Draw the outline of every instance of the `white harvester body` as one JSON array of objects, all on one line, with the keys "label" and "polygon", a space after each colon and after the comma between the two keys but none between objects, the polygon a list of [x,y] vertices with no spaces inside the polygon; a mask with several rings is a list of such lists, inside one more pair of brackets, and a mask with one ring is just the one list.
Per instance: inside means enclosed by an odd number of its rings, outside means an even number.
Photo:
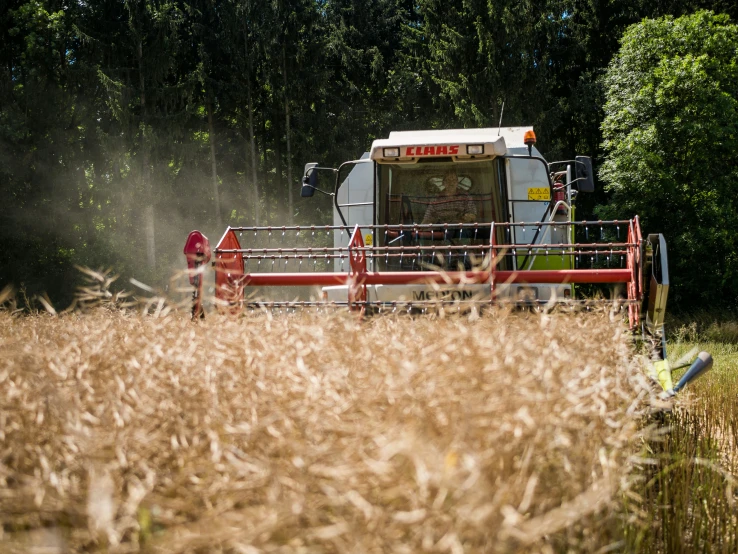
[{"label": "white harvester body", "polygon": [[[383,244],[381,230],[375,227],[387,224],[421,224],[424,213],[413,213],[413,219],[398,220],[398,210],[386,209],[389,202],[405,201],[408,206],[443,198],[440,190],[429,191],[427,183],[442,180],[444,172],[454,168],[464,193],[473,196],[482,209],[475,220],[481,223],[500,222],[500,215],[510,222],[571,221],[571,186],[567,188],[559,207],[548,214],[552,199],[548,170],[538,150],[525,144],[525,135],[532,127],[495,128],[390,132],[389,138],[376,140],[339,186],[333,210],[333,225],[364,228],[364,244]],[[367,285],[368,300],[372,302],[465,301],[489,297],[489,286],[485,284],[439,284],[383,285]],[[517,300],[531,298],[544,302],[571,297],[572,284],[509,284],[500,283],[496,293],[499,299]],[[532,226],[511,228],[513,243],[526,245],[550,243],[565,244],[572,240],[567,227],[544,227],[542,231]],[[347,285],[323,287],[323,299],[336,302],[346,299]],[[334,248],[347,248],[351,233],[334,231]],[[524,262],[528,269],[538,267],[535,252],[514,261],[516,267]],[[334,271],[346,272],[348,259],[335,259]],[[379,271],[380,258],[367,259],[368,270]],[[501,204],[495,215],[490,208],[493,203]],[[469,147],[476,147],[481,153],[469,154]],[[461,222],[450,220],[433,222],[455,224]],[[469,258],[461,263],[472,264]]]}]

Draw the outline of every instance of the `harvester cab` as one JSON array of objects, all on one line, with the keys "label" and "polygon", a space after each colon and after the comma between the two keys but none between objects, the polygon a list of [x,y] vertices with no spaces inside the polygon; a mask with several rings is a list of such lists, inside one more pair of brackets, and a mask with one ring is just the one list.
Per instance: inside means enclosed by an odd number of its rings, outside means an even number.
[{"label": "harvester cab", "polygon": [[[485,267],[491,263],[490,242],[494,223],[497,245],[571,244],[571,226],[553,224],[572,222],[572,202],[582,180],[572,180],[571,169],[559,172],[559,183],[552,182],[548,166],[535,148],[535,135],[530,128],[507,128],[435,131],[392,132],[388,139],[376,140],[364,158],[355,163],[345,178],[339,178],[335,193],[334,226],[360,227],[364,244],[374,248],[366,266],[372,271],[397,273],[435,270],[464,272]],[[367,299],[374,304],[410,303],[419,307],[424,302],[489,300],[490,293],[488,282],[463,282],[459,283],[416,282],[397,284],[388,281],[367,286]],[[502,302],[546,303],[554,299],[572,298],[572,283],[510,283],[500,280],[495,291],[495,301]],[[547,257],[544,250],[532,248],[494,251],[498,269],[509,271],[573,269],[572,256]],[[332,303],[347,298],[346,286],[323,288],[324,297]],[[351,237],[337,232],[334,236],[334,248],[347,248]],[[500,224],[532,222],[528,225],[504,226]],[[336,260],[335,271],[340,271],[340,260]],[[308,178],[316,169],[308,167]]]},{"label": "harvester cab", "polygon": [[[388,138],[375,140],[365,156],[333,168],[307,163],[301,184],[301,198],[311,198],[316,191],[333,199],[333,222],[323,226],[229,227],[215,248],[216,302],[230,312],[251,306],[290,307],[317,304],[344,305],[361,313],[404,310],[413,311],[453,307],[459,309],[501,303],[532,305],[576,304],[577,286],[604,286],[606,290],[624,290],[609,300],[627,308],[629,327],[649,344],[653,353],[652,375],[669,394],[686,383],[674,387],[666,355],[663,321],[669,284],[666,245],[662,234],[642,237],[638,218],[614,221],[576,221],[574,217],[576,195],[595,190],[591,159],[580,155],[569,161],[547,163],[536,148],[536,136],[531,127],[391,132]],[[319,299],[277,302],[258,299],[244,291],[286,286],[321,287]],[[333,184],[332,191],[319,187],[319,174],[327,175]],[[710,367],[702,353],[695,363],[701,363],[697,376]],[[203,256],[201,252],[187,252],[188,260]]]}]

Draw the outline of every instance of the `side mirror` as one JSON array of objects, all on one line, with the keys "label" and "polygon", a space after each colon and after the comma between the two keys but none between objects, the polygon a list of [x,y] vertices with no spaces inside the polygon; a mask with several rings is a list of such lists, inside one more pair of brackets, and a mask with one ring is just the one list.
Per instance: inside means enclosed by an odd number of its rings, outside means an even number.
[{"label": "side mirror", "polygon": [[577,188],[579,192],[594,192],[594,185],[592,163],[591,158],[586,156],[575,156],[575,171]]},{"label": "side mirror", "polygon": [[318,172],[313,169],[318,166],[318,163],[307,163],[305,167],[304,175],[302,179],[301,190],[301,197],[312,197],[316,189],[318,180]]}]

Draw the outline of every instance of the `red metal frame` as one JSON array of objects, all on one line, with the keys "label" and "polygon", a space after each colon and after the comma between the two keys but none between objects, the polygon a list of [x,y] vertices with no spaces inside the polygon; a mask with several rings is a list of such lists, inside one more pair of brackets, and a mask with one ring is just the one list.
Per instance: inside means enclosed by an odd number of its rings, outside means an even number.
[{"label": "red metal frame", "polygon": [[228,304],[239,304],[243,299],[243,289],[244,263],[242,254],[238,252],[223,252],[223,250],[240,250],[240,244],[234,231],[229,227],[217,245],[215,266],[216,276],[216,298]]},{"label": "red metal frame", "polygon": [[[216,297],[224,303],[237,309],[243,301],[245,287],[278,286],[321,286],[348,285],[348,304],[351,309],[363,312],[367,303],[367,286],[380,284],[391,285],[427,284],[459,284],[490,283],[491,298],[495,300],[495,288],[497,284],[548,284],[627,283],[630,328],[639,326],[639,314],[643,288],[641,267],[643,244],[638,217],[629,222],[627,243],[609,243],[605,246],[624,248],[627,256],[626,268],[617,269],[518,270],[512,271],[497,269],[498,262],[504,252],[516,247],[525,249],[527,245],[496,245],[495,224],[491,224],[489,251],[493,259],[489,270],[469,271],[367,271],[367,252],[385,252],[387,247],[365,247],[360,227],[355,225],[348,247],[349,273],[325,272],[289,273],[244,273],[244,255],[235,232],[229,227],[216,248]],[[277,250],[286,254],[294,249],[286,248]],[[245,251],[258,253],[261,249],[248,249]],[[604,246],[596,243],[590,246]],[[315,249],[328,251],[333,249]]]},{"label": "red metal frame", "polygon": [[202,265],[207,264],[211,258],[211,250],[209,240],[199,230],[194,230],[189,234],[183,251],[186,257],[188,267],[189,281],[195,288],[193,296],[193,306],[192,315],[193,319],[197,319],[203,316],[202,301],[202,293],[203,285],[202,272],[198,270]]},{"label": "red metal frame", "polygon": [[365,310],[365,304],[367,300],[367,292],[366,283],[363,277],[367,274],[366,255],[364,248],[365,247],[360,227],[356,225],[348,246],[349,255],[350,270],[347,283],[349,284],[348,296],[349,309],[353,311],[359,311],[363,314]]},{"label": "red metal frame", "polygon": [[638,215],[629,225],[628,242],[637,245],[632,248],[628,248],[627,261],[627,267],[630,272],[630,277],[627,283],[628,300],[631,301],[628,306],[629,324],[631,329],[637,328],[640,322],[640,306],[638,305],[642,299],[643,287],[642,255],[643,243]]},{"label": "red metal frame", "polygon": [[[259,274],[251,273],[244,276],[243,286],[328,286],[354,284],[363,286],[380,284],[393,285],[428,284],[481,284],[490,282],[490,277],[494,275],[494,281],[503,284],[545,284],[628,283],[631,278],[631,269],[584,269],[582,270],[569,270],[485,271],[445,272],[431,271],[373,272],[368,271],[345,273],[320,272],[312,273],[287,273]],[[350,302],[363,302],[362,294],[359,290]]]}]

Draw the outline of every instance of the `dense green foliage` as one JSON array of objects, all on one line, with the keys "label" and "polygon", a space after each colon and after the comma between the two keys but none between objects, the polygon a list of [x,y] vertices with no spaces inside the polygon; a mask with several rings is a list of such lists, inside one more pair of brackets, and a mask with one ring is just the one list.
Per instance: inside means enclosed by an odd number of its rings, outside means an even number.
[{"label": "dense green foliage", "polygon": [[[270,2],[182,0],[7,0],[0,11],[0,197],[3,201],[0,229],[0,282],[23,286],[30,295],[46,290],[57,303],[67,302],[78,281],[72,264],[108,267],[151,283],[165,282],[173,268],[182,268],[181,250],[186,233],[197,226],[216,241],[227,223],[327,222],[331,214],[328,198],[299,199],[297,183],[304,162],[332,164],[359,156],[373,140],[397,129],[497,125],[504,101],[503,125],[535,125],[541,149],[549,159],[571,158],[575,153],[599,157],[604,100],[603,75],[626,28],[646,17],[690,13],[701,6],[738,16],[735,4],[721,0],[679,0],[669,3],[617,0],[548,0],[535,4],[506,0],[418,0],[275,0]],[[601,191],[580,200],[579,216],[590,214],[594,203],[606,201]]]},{"label": "dense green foliage", "polygon": [[730,24],[728,17],[700,11],[692,16],[644,21],[627,29],[619,52],[609,67],[605,81],[607,89],[603,129],[606,158],[600,174],[612,193],[611,202],[602,212],[615,217],[639,213],[645,231],[664,232],[669,248],[676,303],[683,306],[721,305],[734,302],[738,293],[738,210],[735,198],[738,188],[738,166],[735,161],[738,148],[738,25]]}]

